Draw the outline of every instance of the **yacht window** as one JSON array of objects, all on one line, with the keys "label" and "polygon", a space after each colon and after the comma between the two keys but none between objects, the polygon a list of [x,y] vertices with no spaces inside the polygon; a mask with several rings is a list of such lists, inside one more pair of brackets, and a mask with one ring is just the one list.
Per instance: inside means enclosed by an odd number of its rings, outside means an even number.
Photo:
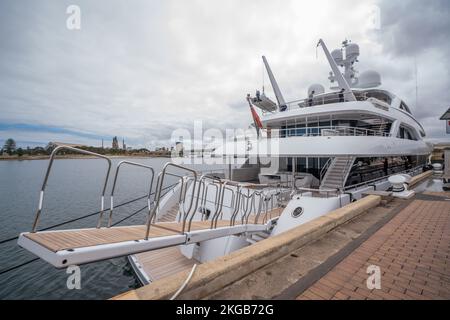
[{"label": "yacht window", "polygon": [[366,91],[364,93],[367,99],[368,98],[375,98],[386,103],[390,105],[392,101],[391,97],[389,95],[382,91]]},{"label": "yacht window", "polygon": [[349,186],[381,178],[390,175],[403,172],[404,171],[415,167],[424,165],[426,162],[426,156],[422,156],[410,155],[411,156],[383,157],[357,158],[350,172],[345,186]]},{"label": "yacht window", "polygon": [[411,114],[411,112],[408,106],[402,101],[400,105],[400,109],[405,111]]},{"label": "yacht window", "polygon": [[397,138],[412,140],[417,140],[417,136],[414,132],[414,130],[401,125],[399,129],[399,131],[397,135]]},{"label": "yacht window", "polygon": [[422,130],[420,130],[420,135],[423,137],[427,136],[426,135],[424,131]]}]

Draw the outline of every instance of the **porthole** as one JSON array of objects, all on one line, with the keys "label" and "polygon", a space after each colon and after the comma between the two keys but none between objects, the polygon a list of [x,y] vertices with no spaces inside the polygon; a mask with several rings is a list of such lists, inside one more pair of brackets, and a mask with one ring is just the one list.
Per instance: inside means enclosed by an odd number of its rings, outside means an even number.
[{"label": "porthole", "polygon": [[293,218],[297,218],[299,217],[303,214],[304,210],[302,207],[298,207],[292,212],[292,216]]}]

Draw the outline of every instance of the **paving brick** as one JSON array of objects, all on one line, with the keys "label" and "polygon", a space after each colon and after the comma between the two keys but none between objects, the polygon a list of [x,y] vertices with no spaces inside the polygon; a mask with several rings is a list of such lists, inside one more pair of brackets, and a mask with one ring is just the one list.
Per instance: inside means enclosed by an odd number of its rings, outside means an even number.
[{"label": "paving brick", "polygon": [[[313,298],[341,300],[352,299],[450,299],[450,201],[435,201],[415,200],[405,208],[354,251],[311,287],[306,290],[299,298]],[[381,270],[381,290],[374,289],[370,291],[366,286],[366,281],[369,276],[366,272],[367,268],[371,264],[379,266]]]}]

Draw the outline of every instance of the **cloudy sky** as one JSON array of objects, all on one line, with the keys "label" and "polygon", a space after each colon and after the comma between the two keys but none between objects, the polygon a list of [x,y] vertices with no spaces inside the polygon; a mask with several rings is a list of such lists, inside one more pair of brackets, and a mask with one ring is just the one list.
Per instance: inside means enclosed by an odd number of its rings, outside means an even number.
[{"label": "cloudy sky", "polygon": [[[266,55],[287,100],[303,98],[309,84],[318,82],[328,86],[329,67],[322,53],[315,48],[318,39],[323,38],[330,49],[337,48],[346,37],[361,46],[359,70],[376,69],[381,73],[384,86],[403,98],[424,125],[429,138],[445,138],[445,124],[437,119],[450,105],[450,0],[390,0],[349,1],[226,0],[134,0],[130,1],[92,0],[1,0],[0,5],[0,143],[11,136],[23,146],[59,141],[100,145],[102,138],[109,145],[113,136],[123,137],[133,147],[168,145],[172,131],[177,128],[192,128],[194,120],[202,119],[206,128],[246,128],[251,120],[245,100],[246,94],[262,86],[263,78],[261,55]],[[78,5],[81,10],[81,30],[69,30],[66,25],[68,5]],[[415,96],[415,61],[418,69],[418,105]],[[376,10],[381,13],[378,24]]]}]

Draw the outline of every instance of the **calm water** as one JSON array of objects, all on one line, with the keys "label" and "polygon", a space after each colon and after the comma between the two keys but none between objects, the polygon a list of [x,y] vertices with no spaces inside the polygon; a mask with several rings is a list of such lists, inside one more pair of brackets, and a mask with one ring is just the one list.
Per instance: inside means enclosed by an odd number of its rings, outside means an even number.
[{"label": "calm water", "polygon": [[[64,270],[58,270],[43,261],[39,260],[10,272],[0,275],[0,299],[106,299],[136,287],[138,283],[125,257],[108,260],[81,266],[81,290],[68,290],[66,284],[68,275]],[[90,213],[98,211],[100,207],[100,195],[106,170],[106,162],[96,159],[55,160],[47,188],[43,211],[38,228],[42,228]],[[30,161],[0,161],[0,241],[30,230],[38,203],[39,192],[48,162],[44,160],[34,160]],[[115,193],[115,205],[147,194],[150,174],[142,169],[131,167],[122,167]],[[18,246],[16,241],[0,244],[0,270],[4,270],[35,257]],[[113,223],[145,206],[147,200],[143,199],[115,210]],[[129,159],[133,161],[152,166],[157,173],[169,159],[156,158],[152,159]],[[94,216],[59,228],[95,227],[98,216]],[[145,222],[146,209],[122,224],[128,225]],[[105,206],[109,208],[109,197],[106,197]],[[124,159],[113,159],[113,168],[118,161]],[[174,180],[168,180],[166,185],[174,182]],[[197,166],[199,170],[207,167]]]}]

